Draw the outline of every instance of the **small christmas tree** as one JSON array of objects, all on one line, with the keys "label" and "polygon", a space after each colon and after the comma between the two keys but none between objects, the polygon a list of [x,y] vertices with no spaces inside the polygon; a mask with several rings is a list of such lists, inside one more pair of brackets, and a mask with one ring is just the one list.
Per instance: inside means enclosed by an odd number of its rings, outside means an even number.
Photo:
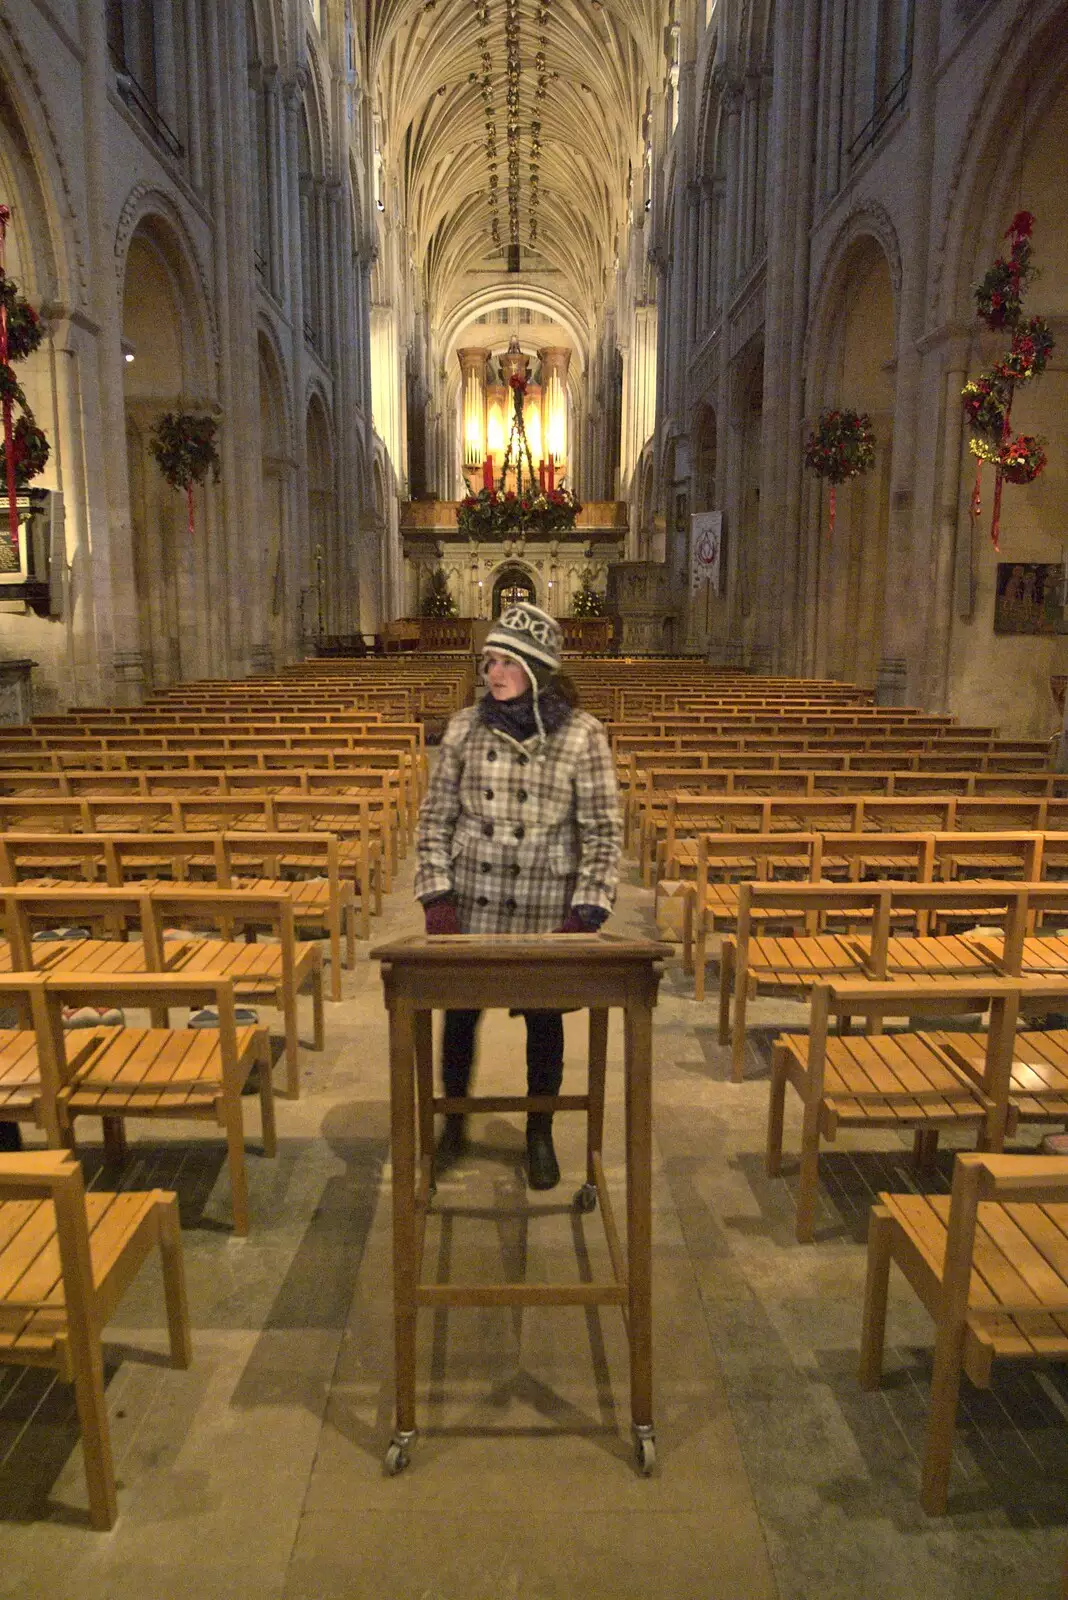
[{"label": "small christmas tree", "polygon": [[604,603],[602,595],[592,586],[592,574],[587,567],[580,576],[580,586],[575,592],[572,603],[572,615],[576,617],[601,617],[604,613]]},{"label": "small christmas tree", "polygon": [[422,613],[424,617],[444,619],[456,616],[456,605],[449,591],[447,574],[442,567],[437,567],[431,575],[430,582],[423,604]]}]

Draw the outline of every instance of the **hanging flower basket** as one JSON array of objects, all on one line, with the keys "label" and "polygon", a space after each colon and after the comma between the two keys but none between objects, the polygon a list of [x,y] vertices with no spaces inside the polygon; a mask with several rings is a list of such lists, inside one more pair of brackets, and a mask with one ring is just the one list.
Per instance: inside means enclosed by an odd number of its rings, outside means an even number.
[{"label": "hanging flower basket", "polygon": [[0,362],[0,404],[16,405],[25,409],[26,403],[25,394],[11,366]]},{"label": "hanging flower basket", "polygon": [[992,375],[985,375],[966,384],[961,392],[963,407],[972,432],[984,440],[998,445],[1003,435],[1008,397],[1005,384],[999,381]]},{"label": "hanging flower basket", "polygon": [[826,410],[821,413],[816,426],[806,443],[805,454],[806,465],[819,476],[835,485],[870,469],[874,463],[874,434],[869,415],[849,410]]},{"label": "hanging flower basket", "polygon": [[977,315],[991,328],[1015,327],[1020,318],[1022,306],[1022,290],[1035,273],[1031,260],[1031,235],[1035,219],[1029,212],[1021,211],[1015,215],[1005,234],[1011,241],[1011,250],[1008,259],[1001,257],[995,259],[974,291]]},{"label": "hanging flower basket", "polygon": [[1014,330],[1010,353],[1004,360],[994,366],[993,371],[996,376],[1011,382],[1025,382],[1041,374],[1045,369],[1054,346],[1054,341],[1047,322],[1042,317],[1034,317]]},{"label": "hanging flower basket", "polygon": [[[11,216],[10,208],[0,203],[0,413],[2,417],[4,463],[8,504],[9,537],[13,546],[17,543],[18,533],[17,493],[43,471],[49,456],[49,445],[26,402],[25,394],[10,363],[27,357],[37,350],[43,338],[43,329],[38,314],[20,295],[16,283],[7,276],[5,268],[6,233]],[[13,415],[16,406],[21,411],[17,419]]]},{"label": "hanging flower basket", "polygon": [[44,331],[40,316],[29,303],[21,297],[16,283],[0,269],[0,302],[6,311],[7,323],[8,361],[23,360],[37,351],[43,339]]},{"label": "hanging flower basket", "polygon": [[1034,436],[1011,435],[1011,411],[1016,386],[1043,373],[1055,344],[1047,321],[1035,316],[1022,323],[1022,289],[1034,274],[1030,244],[1035,218],[1024,210],[1014,216],[1005,234],[1012,241],[1009,258],[997,257],[975,290],[976,313],[989,328],[1010,327],[1013,333],[1009,353],[962,389],[961,399],[970,434],[969,449],[976,458],[976,473],[970,501],[970,516],[977,523],[982,511],[982,473],[984,462],[996,468],[990,535],[994,549],[998,551],[1003,483],[1026,484],[1034,481],[1048,463],[1044,448]]},{"label": "hanging flower basket", "polygon": [[1036,479],[1047,464],[1047,456],[1040,441],[1035,436],[1019,435],[1001,449],[998,460],[999,468],[1003,477],[1013,484],[1028,484]]},{"label": "hanging flower basket", "polygon": [[218,422],[211,414],[164,413],[158,420],[149,438],[149,446],[163,476],[171,488],[185,489],[188,505],[188,525],[190,536],[194,530],[193,485],[204,483],[210,471],[216,483],[220,477],[220,459],[216,443]]},{"label": "hanging flower basket", "polygon": [[816,425],[805,445],[805,464],[819,477],[829,481],[829,534],[833,536],[836,520],[836,486],[871,469],[874,463],[874,434],[869,415],[848,409],[834,409],[821,412]]},{"label": "hanging flower basket", "polygon": [[26,410],[13,427],[13,450],[16,486],[24,488],[44,471],[50,455],[50,445],[44,432],[37,426],[32,413]]}]

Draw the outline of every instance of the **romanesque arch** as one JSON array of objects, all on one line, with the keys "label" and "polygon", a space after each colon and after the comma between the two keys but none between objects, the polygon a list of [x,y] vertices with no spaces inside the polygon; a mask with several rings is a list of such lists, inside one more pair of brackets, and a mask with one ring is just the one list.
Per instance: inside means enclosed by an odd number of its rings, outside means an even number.
[{"label": "romanesque arch", "polygon": [[806,405],[806,434],[823,408],[845,407],[870,414],[876,437],[875,469],[838,488],[836,527],[832,538],[828,526],[828,492],[806,474],[808,497],[807,543],[809,552],[807,613],[815,672],[874,686],[883,636],[890,473],[893,443],[896,308],[893,266],[882,240],[854,224],[849,229],[826,277],[810,348]]},{"label": "romanesque arch", "polygon": [[193,534],[188,528],[186,500],[165,483],[149,450],[149,436],[158,416],[169,411],[214,409],[214,364],[206,305],[187,245],[166,216],[148,211],[133,230],[125,253],[122,302],[123,378],[134,578],[145,681],[156,686],[207,673],[216,654],[215,630],[223,608],[212,604],[211,515],[212,488],[196,491],[198,516]]}]

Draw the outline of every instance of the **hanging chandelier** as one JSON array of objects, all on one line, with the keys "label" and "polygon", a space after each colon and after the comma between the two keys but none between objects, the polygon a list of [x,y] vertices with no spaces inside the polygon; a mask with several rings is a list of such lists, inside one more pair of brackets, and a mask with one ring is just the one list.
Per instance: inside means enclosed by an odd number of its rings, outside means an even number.
[{"label": "hanging chandelier", "polygon": [[[478,541],[525,537],[546,538],[574,528],[581,505],[571,490],[555,481],[555,464],[551,455],[535,470],[524,421],[524,405],[528,380],[522,371],[513,371],[509,378],[512,400],[509,438],[499,480],[494,480],[491,457],[485,459],[483,488],[462,498],[456,516],[460,533]],[[515,488],[507,487],[510,473],[514,473]]]}]

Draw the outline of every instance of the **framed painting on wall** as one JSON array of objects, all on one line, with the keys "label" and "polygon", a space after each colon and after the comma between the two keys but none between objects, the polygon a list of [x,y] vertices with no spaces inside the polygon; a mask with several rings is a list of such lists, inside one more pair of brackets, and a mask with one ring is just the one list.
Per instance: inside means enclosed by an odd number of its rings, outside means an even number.
[{"label": "framed painting on wall", "polygon": [[1000,634],[1052,635],[1068,633],[1068,616],[1065,609],[1065,566],[1061,563],[1018,562],[997,564],[994,631]]}]

